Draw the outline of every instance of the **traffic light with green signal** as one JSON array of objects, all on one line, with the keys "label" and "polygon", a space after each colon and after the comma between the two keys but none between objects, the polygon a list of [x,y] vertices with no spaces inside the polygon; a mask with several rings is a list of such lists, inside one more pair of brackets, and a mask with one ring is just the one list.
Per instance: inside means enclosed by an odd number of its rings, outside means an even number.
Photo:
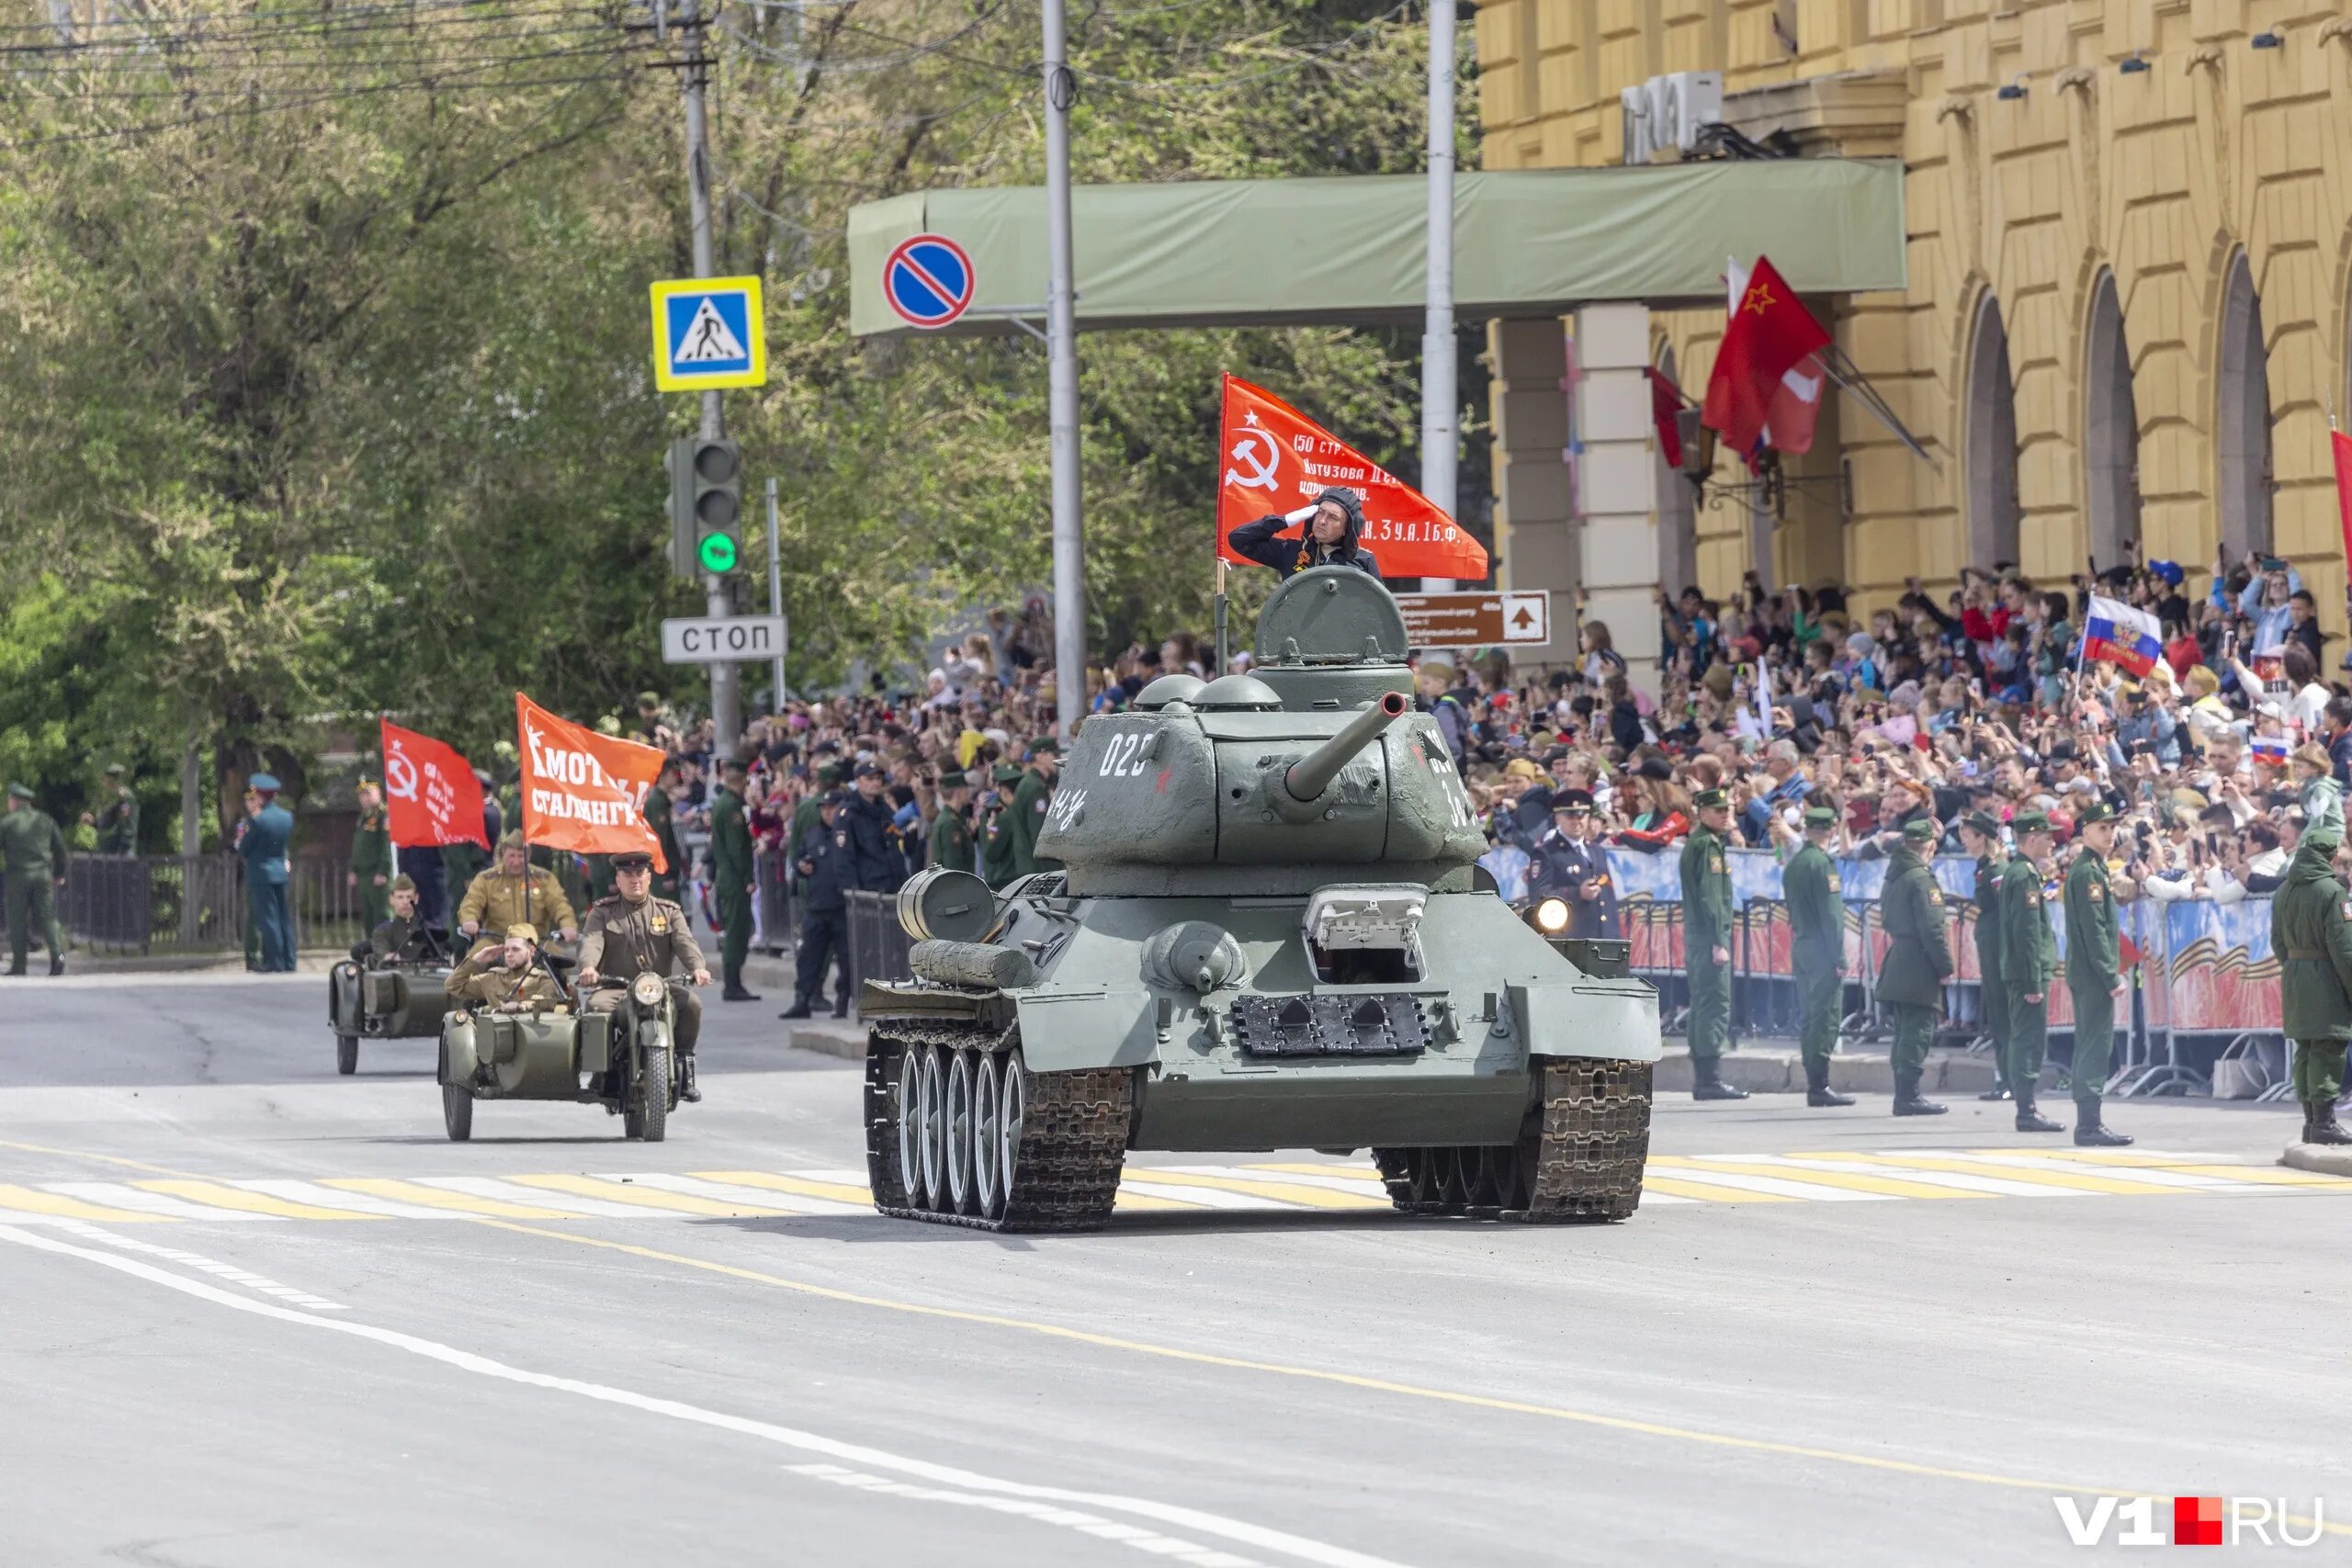
[{"label": "traffic light with green signal", "polygon": [[673,439],[666,460],[671,485],[670,507],[672,525],[671,563],[674,571],[691,580],[705,572],[723,574],[735,569],[740,559],[742,477],[740,446],[731,439],[688,436]]}]

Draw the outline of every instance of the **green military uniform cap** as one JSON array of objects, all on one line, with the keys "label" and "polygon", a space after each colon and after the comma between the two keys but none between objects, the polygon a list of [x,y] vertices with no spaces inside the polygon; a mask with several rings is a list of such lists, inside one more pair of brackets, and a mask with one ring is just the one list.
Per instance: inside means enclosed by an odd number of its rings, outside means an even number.
[{"label": "green military uniform cap", "polygon": [[1050,737],[1044,737],[1036,739],[1030,744],[1028,750],[1030,756],[1058,755],[1060,749],[1057,741]]},{"label": "green military uniform cap", "polygon": [[513,922],[506,927],[503,933],[505,940],[519,940],[535,942],[539,940],[539,933],[534,926],[526,922]]},{"label": "green military uniform cap", "polygon": [[1932,842],[1939,835],[1939,824],[1930,817],[1918,817],[1909,820],[1903,827],[1902,835],[1906,840],[1922,843]]},{"label": "green military uniform cap", "polygon": [[842,772],[838,764],[828,763],[820,765],[817,771],[817,780],[820,785],[835,785],[840,783]]},{"label": "green military uniform cap", "polygon": [[2049,831],[2049,823],[2046,815],[2038,811],[2027,811],[2016,815],[2012,819],[2012,828],[2018,835]]},{"label": "green military uniform cap", "polygon": [[1021,766],[1011,763],[1000,763],[993,770],[992,777],[994,782],[1000,784],[1007,784],[1018,782],[1023,774]]},{"label": "green military uniform cap", "polygon": [[1835,827],[1838,818],[1836,809],[1826,807],[1811,807],[1804,812],[1804,823],[1809,829],[1824,829]]},{"label": "green military uniform cap", "polygon": [[650,870],[654,862],[650,852],[641,850],[616,852],[611,858],[610,863],[615,871]]},{"label": "green military uniform cap", "polygon": [[1698,792],[1693,798],[1694,805],[1701,809],[1728,807],[1729,798],[1727,793],[1720,788],[1712,788]]},{"label": "green military uniform cap", "polygon": [[510,830],[502,835],[498,841],[497,850],[500,854],[510,849],[520,850],[527,850],[523,834],[518,830]]},{"label": "green military uniform cap", "polygon": [[951,772],[941,775],[938,786],[943,792],[963,787],[976,787],[976,782],[970,774],[963,772]]},{"label": "green military uniform cap", "polygon": [[7,787],[7,793],[11,797],[29,802],[36,798],[35,791],[20,783],[11,783]]},{"label": "green military uniform cap", "polygon": [[417,892],[416,885],[412,877],[403,874],[394,877],[388,886],[388,893]]},{"label": "green military uniform cap", "polygon": [[2076,815],[2076,825],[2080,827],[2112,819],[2116,814],[2112,807],[2103,800],[2094,800],[2083,807]]},{"label": "green military uniform cap", "polygon": [[1990,811],[1979,809],[1971,814],[1965,820],[1965,825],[1973,830],[1990,840],[1997,840],[2000,832],[2000,822]]}]

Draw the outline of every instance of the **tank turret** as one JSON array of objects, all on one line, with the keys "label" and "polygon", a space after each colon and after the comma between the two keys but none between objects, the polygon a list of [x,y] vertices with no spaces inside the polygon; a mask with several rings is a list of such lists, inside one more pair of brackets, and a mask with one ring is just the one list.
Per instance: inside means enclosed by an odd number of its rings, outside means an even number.
[{"label": "tank turret", "polygon": [[1390,691],[1348,724],[1334,738],[1286,769],[1283,777],[1285,788],[1294,800],[1306,804],[1317,800],[1340,771],[1371,739],[1404,716],[1409,705],[1403,694]]}]

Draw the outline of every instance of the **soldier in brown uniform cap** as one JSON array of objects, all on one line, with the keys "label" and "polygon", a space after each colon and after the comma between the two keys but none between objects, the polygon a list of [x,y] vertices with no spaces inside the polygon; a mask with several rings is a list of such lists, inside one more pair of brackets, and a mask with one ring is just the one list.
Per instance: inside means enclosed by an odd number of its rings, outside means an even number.
[{"label": "soldier in brown uniform cap", "polygon": [[[581,931],[577,983],[589,993],[586,1005],[592,1010],[610,1012],[619,1007],[636,976],[650,972],[667,979],[682,966],[697,987],[709,985],[712,976],[680,906],[651,896],[652,858],[642,851],[618,853],[612,860],[616,892],[592,906]],[[700,1101],[695,1054],[702,1015],[699,999],[689,991],[677,994],[674,1041],[682,1070],[682,1097],[688,1101]]]}]

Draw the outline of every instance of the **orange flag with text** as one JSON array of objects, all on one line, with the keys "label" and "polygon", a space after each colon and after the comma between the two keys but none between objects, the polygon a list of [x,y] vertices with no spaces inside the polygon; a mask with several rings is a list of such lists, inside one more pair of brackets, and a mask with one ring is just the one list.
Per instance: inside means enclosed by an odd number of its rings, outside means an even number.
[{"label": "orange flag with text", "polygon": [[641,804],[668,759],[660,749],[605,735],[549,713],[518,692],[516,699],[522,769],[520,788],[525,841],[587,853],[650,852],[658,870],[669,871],[659,840],[642,817]]},{"label": "orange flag with text", "polygon": [[[1327,487],[1345,486],[1362,496],[1365,527],[1359,543],[1373,554],[1384,577],[1442,577],[1473,583],[1488,576],[1488,557],[1483,547],[1442,509],[1271,393],[1227,374],[1223,382],[1216,519],[1218,556],[1237,564],[1246,561],[1226,543],[1231,529],[1270,514],[1287,513],[1310,503]],[[1305,525],[1290,525],[1277,537],[1298,539]]]}]

